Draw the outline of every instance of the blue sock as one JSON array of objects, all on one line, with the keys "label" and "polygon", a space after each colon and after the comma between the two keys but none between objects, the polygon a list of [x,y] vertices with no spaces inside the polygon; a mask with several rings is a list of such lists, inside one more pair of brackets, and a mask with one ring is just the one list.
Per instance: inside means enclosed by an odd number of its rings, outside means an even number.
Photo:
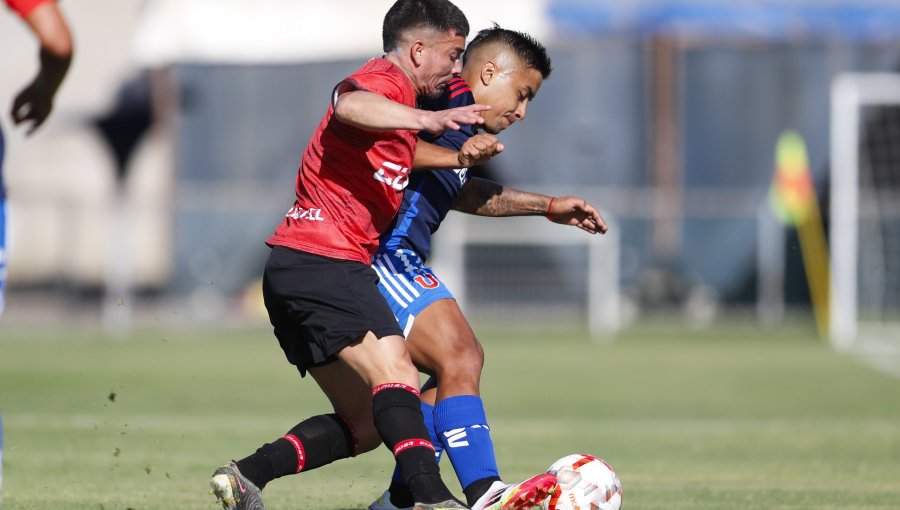
[{"label": "blue sock", "polygon": [[[436,459],[439,463],[443,449],[442,444],[438,438],[434,424],[434,407],[424,402],[420,402],[421,407],[426,427],[430,434],[430,438],[435,449]],[[392,477],[392,482],[399,485],[405,485],[405,482],[400,471],[399,466],[396,465]]]},{"label": "blue sock", "polygon": [[499,471],[496,463],[493,444],[490,434],[483,403],[480,397],[471,395],[461,395],[444,399],[436,404],[434,414],[434,427],[453,465],[463,490],[475,481],[493,477],[499,479]]}]

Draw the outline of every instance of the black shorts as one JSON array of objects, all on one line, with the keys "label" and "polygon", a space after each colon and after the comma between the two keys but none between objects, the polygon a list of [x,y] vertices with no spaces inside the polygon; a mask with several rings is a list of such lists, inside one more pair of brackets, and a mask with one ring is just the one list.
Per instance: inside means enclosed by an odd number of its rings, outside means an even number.
[{"label": "black shorts", "polygon": [[403,334],[390,308],[377,288],[378,276],[370,266],[359,262],[329,258],[276,245],[270,253],[265,269],[263,280],[264,301],[276,336],[287,358],[304,376],[307,369],[334,361],[338,352],[371,331],[379,338]]}]

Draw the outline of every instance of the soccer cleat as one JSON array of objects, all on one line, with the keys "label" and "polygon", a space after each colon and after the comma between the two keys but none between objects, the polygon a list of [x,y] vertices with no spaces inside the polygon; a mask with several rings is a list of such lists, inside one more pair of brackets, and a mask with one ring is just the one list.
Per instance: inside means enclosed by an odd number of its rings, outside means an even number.
[{"label": "soccer cleat", "polygon": [[251,482],[240,473],[236,464],[232,461],[216,470],[210,480],[210,493],[214,494],[225,510],[264,510],[264,505],[261,496],[261,491]]},{"label": "soccer cleat", "polygon": [[413,510],[412,507],[407,507],[403,508],[397,507],[392,503],[390,497],[391,495],[390,490],[386,490],[381,496],[368,506],[367,510]]},{"label": "soccer cleat", "polygon": [[453,498],[439,503],[428,504],[422,503],[416,503],[412,510],[449,510],[460,509],[471,510],[466,506]]},{"label": "soccer cleat", "polygon": [[494,482],[487,492],[478,499],[472,507],[472,510],[523,510],[537,506],[554,492],[558,484],[556,476],[549,473],[542,473],[517,484],[506,485],[501,482]]}]

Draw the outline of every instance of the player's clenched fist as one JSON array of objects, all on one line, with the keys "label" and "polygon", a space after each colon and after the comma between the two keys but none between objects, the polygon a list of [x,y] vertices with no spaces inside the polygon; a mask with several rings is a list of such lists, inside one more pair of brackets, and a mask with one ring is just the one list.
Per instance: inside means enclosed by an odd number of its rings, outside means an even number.
[{"label": "player's clenched fist", "polygon": [[472,105],[432,112],[426,112],[429,114],[426,120],[423,130],[437,135],[447,129],[459,130],[462,125],[468,125],[483,124],[484,120],[479,112],[490,110],[490,106],[479,104],[470,104]]},{"label": "player's clenched fist", "polygon": [[476,166],[485,163],[497,154],[503,151],[504,147],[496,136],[489,134],[477,134],[466,141],[460,149],[458,153],[458,160],[461,168],[466,168]]}]

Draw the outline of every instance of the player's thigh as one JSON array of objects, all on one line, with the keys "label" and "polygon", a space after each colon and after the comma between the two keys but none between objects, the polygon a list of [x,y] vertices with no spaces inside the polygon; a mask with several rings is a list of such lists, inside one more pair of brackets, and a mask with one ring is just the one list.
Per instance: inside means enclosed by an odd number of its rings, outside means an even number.
[{"label": "player's thigh", "polygon": [[374,261],[373,268],[380,278],[378,287],[407,336],[407,345],[414,363],[418,369],[430,375],[440,375],[444,368],[454,369],[476,365],[480,369],[483,358],[481,347],[450,291],[431,268],[427,267],[417,254],[408,250],[398,250],[394,252],[379,252]]},{"label": "player's thigh", "polygon": [[440,378],[464,372],[477,376],[480,372],[483,361],[483,349],[455,299],[441,299],[430,304],[417,315],[407,337],[407,347],[414,364],[425,372]]}]

